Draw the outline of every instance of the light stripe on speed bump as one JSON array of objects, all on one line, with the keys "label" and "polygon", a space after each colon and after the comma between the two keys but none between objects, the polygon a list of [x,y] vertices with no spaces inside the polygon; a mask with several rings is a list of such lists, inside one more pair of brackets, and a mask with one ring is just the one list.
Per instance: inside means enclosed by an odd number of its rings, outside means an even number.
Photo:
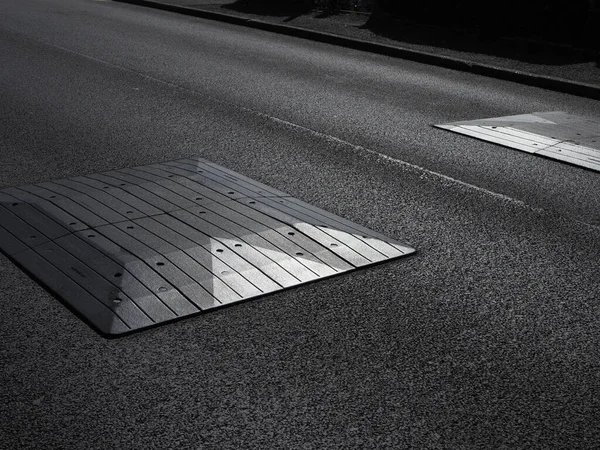
[{"label": "light stripe on speed bump", "polygon": [[508,147],[594,170],[600,172],[600,120],[571,115],[563,112],[543,112],[537,113],[449,123],[435,126],[444,129]]},{"label": "light stripe on speed bump", "polygon": [[202,159],[192,158],[0,190],[0,249],[29,272],[33,277],[63,300],[100,332],[107,335],[120,335],[219,307],[413,253],[410,247],[294,198],[282,192]]}]

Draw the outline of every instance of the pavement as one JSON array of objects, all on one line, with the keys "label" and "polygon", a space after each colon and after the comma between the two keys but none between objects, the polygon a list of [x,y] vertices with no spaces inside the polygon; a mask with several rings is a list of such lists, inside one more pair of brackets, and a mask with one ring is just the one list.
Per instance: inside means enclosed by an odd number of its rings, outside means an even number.
[{"label": "pavement", "polygon": [[523,83],[592,98],[600,99],[600,55],[595,51],[527,39],[482,37],[476,33],[450,27],[446,28],[413,23],[397,23],[386,26],[377,26],[368,22],[369,14],[348,11],[330,15],[317,10],[310,12],[294,11],[281,5],[278,10],[276,4],[264,5],[260,2],[237,0],[116,0],[234,23],[370,51]]},{"label": "pavement", "polygon": [[120,339],[104,340],[5,256],[0,256],[0,449],[319,449],[330,448],[391,449],[594,449],[600,447],[600,318],[598,264],[600,260],[600,176],[593,172],[436,129],[432,124],[537,111],[561,111],[593,118],[600,118],[600,101],[285,35],[116,2],[71,0],[4,0],[0,5],[0,186],[15,186],[194,156],[203,157],[418,249],[414,256],[297,288]]}]

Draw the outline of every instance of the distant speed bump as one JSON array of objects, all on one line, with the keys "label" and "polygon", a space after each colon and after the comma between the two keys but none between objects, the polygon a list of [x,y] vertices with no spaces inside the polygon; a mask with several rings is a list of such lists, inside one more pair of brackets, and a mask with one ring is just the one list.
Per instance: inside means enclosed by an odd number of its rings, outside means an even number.
[{"label": "distant speed bump", "polygon": [[600,120],[571,115],[563,112],[542,112],[529,114],[456,122],[434,126],[440,128],[529,153],[565,162],[596,171],[600,171]]}]

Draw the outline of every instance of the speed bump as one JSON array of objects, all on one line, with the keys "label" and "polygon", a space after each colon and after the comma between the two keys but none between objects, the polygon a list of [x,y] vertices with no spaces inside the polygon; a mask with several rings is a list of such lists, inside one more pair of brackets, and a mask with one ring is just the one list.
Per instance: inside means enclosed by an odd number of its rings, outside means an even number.
[{"label": "speed bump", "polygon": [[0,189],[0,249],[101,333],[110,336],[121,335],[367,266],[411,254],[415,249],[201,158],[192,158],[4,189]]},{"label": "speed bump", "polygon": [[561,161],[600,172],[600,121],[557,111],[555,112],[538,112],[529,114],[508,116],[450,123],[435,126],[440,128],[529,153]]}]

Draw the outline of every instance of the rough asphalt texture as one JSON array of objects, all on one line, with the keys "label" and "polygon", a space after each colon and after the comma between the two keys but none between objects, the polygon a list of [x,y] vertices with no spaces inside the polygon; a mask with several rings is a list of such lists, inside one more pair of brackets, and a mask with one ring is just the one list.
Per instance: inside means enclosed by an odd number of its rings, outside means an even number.
[{"label": "rough asphalt texture", "polygon": [[0,258],[0,448],[113,449],[167,448],[214,449],[264,448],[591,449],[600,447],[600,321],[600,176],[596,173],[434,129],[430,124],[492,116],[556,110],[600,118],[600,102],[292,38],[117,3],[67,0],[6,0],[0,4],[0,185],[17,185],[199,155],[418,248],[416,256],[323,281],[117,340],[102,339],[5,257]]},{"label": "rough asphalt texture", "polygon": [[[191,10],[222,14],[239,18],[331,34],[413,51],[457,60],[472,64],[482,64],[510,72],[516,71],[534,76],[548,77],[596,87],[600,87],[600,55],[596,52],[564,46],[519,39],[485,39],[473,33],[469,34],[462,30],[407,23],[376,30],[368,22],[369,15],[343,12],[333,15],[325,15],[318,11],[302,14],[294,14],[274,11],[258,2],[242,5],[234,0],[150,0],[149,5],[171,5]],[[118,0],[133,3],[145,0]],[[560,92],[572,93],[575,91],[566,89]]]}]

